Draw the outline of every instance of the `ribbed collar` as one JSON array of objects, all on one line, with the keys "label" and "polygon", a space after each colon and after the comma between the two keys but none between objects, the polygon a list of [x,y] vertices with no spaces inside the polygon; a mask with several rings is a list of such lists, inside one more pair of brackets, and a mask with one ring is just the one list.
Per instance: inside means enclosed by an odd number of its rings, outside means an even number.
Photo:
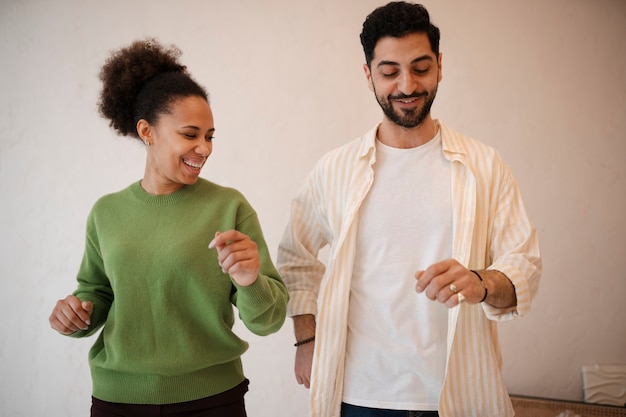
[{"label": "ribbed collar", "polygon": [[197,183],[190,185],[185,185],[174,193],[162,195],[153,195],[146,192],[141,186],[141,181],[138,181],[132,184],[129,188],[130,193],[134,199],[145,205],[156,206],[166,206],[176,204],[189,198],[193,195],[200,186],[202,179],[198,179]]}]

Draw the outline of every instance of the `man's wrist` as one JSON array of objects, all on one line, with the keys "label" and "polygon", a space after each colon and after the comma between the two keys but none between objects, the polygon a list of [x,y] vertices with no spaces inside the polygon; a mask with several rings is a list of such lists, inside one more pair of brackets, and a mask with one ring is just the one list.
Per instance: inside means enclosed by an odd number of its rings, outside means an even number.
[{"label": "man's wrist", "polygon": [[480,301],[478,302],[480,303],[484,302],[487,298],[489,294],[489,292],[485,282],[481,276],[477,271],[473,270],[471,270],[478,278],[480,281],[481,286],[484,288],[484,295]]},{"label": "man's wrist", "polygon": [[315,336],[312,336],[312,337],[302,340],[298,341],[293,345],[296,347],[298,347],[315,341]]},{"label": "man's wrist", "polygon": [[[316,325],[315,316],[312,314],[305,314],[292,317],[294,325],[294,331],[296,340],[296,344],[304,341],[315,337],[316,329]],[[309,343],[314,340],[312,340],[307,343]]]}]

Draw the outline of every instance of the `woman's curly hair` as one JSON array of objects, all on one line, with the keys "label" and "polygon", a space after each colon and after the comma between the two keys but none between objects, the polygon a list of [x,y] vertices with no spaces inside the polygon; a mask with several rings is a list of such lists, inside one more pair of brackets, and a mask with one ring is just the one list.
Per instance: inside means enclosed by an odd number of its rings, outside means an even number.
[{"label": "woman's curly hair", "polygon": [[143,40],[135,41],[131,45],[112,52],[101,69],[99,77],[102,82],[102,88],[98,105],[99,114],[110,121],[109,125],[120,135],[139,137],[135,127],[140,119],[144,119],[153,125],[157,122],[160,114],[167,113],[173,101],[187,96],[199,96],[208,101],[208,96],[205,90],[192,79],[185,66],[179,63],[180,49],[175,46],[164,47],[154,37]]}]

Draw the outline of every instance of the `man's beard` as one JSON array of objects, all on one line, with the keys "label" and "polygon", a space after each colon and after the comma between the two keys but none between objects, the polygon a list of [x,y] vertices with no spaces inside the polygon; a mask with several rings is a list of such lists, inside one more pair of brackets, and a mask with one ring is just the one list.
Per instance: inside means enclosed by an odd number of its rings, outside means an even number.
[{"label": "man's beard", "polygon": [[[429,114],[437,92],[437,85],[431,92],[416,93],[409,95],[403,95],[389,96],[386,100],[382,98],[376,93],[376,90],[374,86],[375,97],[386,117],[392,122],[404,128],[413,128],[421,125]],[[418,98],[420,97],[424,97],[424,103],[421,109],[417,107],[413,109],[402,110],[397,113],[393,107],[393,100],[413,98]]]}]

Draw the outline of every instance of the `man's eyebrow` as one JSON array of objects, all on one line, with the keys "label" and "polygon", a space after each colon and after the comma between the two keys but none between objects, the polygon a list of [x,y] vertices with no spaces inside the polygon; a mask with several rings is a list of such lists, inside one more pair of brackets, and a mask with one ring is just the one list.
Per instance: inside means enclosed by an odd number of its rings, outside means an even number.
[{"label": "man's eyebrow", "polygon": [[[418,57],[411,61],[411,64],[415,64],[419,62],[427,60],[428,61],[433,61],[433,60],[432,56],[428,55],[425,55]],[[388,60],[384,60],[379,62],[376,66],[379,67],[387,65],[393,66],[397,66],[400,64],[396,62]]]}]

